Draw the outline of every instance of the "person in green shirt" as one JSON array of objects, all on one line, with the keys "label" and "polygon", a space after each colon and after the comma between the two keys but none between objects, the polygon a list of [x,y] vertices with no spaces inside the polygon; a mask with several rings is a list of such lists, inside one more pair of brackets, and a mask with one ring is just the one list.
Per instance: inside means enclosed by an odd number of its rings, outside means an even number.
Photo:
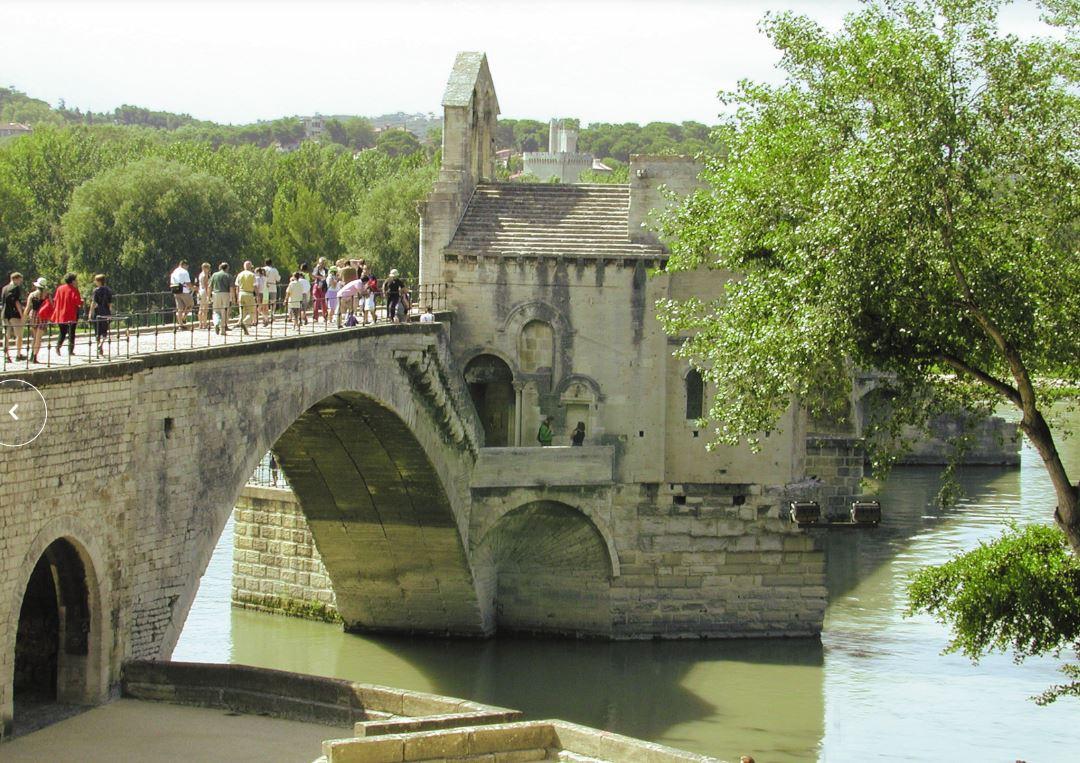
[{"label": "person in green shirt", "polygon": [[541,446],[551,446],[553,439],[553,432],[550,425],[552,421],[552,417],[546,417],[542,422],[538,430],[537,439]]},{"label": "person in green shirt", "polygon": [[214,315],[215,332],[221,334],[228,332],[228,316],[233,285],[233,279],[229,272],[229,266],[227,262],[221,262],[218,270],[210,279],[211,296]]}]

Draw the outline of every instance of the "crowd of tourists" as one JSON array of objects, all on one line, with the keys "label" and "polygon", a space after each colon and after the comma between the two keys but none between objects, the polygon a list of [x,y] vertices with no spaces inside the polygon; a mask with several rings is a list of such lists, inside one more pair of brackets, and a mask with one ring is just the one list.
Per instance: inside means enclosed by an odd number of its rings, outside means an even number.
[{"label": "crowd of tourists", "polygon": [[[282,274],[268,258],[258,267],[248,260],[234,276],[227,262],[221,262],[215,269],[207,262],[193,275],[186,260],[181,260],[168,276],[168,287],[174,302],[173,331],[213,328],[219,336],[236,327],[246,335],[256,323],[269,327],[277,318],[289,322],[297,329],[310,323],[347,327],[375,324],[379,319],[379,305],[384,302],[383,321],[406,322],[412,308],[412,293],[397,269],[391,269],[386,280],[380,282],[364,259],[340,259],[332,264],[322,257],[312,266],[305,262],[294,272]],[[11,348],[17,361],[42,362],[38,355],[49,325],[56,324],[59,336],[53,351],[60,356],[66,343],[68,354],[74,354],[76,330],[83,308],[93,335],[97,355],[104,355],[104,346],[113,318],[115,297],[104,274],[94,275],[92,289],[85,296],[80,290],[76,274],[68,274],[54,291],[44,276],[27,285],[22,274],[15,271],[1,291],[5,361],[12,362]],[[429,304],[418,317],[422,323],[435,320]]]},{"label": "crowd of tourists", "polygon": [[[280,311],[296,328],[320,321],[341,326],[369,325],[378,321],[377,302],[385,296],[385,320],[392,322],[405,322],[411,308],[411,292],[397,270],[392,268],[385,283],[381,283],[363,259],[341,259],[332,264],[320,257],[313,267],[304,262],[295,272],[282,274],[268,258],[260,267],[248,260],[234,277],[227,262],[220,263],[214,272],[210,263],[203,263],[199,272],[193,278],[186,261],[181,261],[169,276],[169,287],[175,299],[175,324],[177,329],[212,328],[219,334],[228,332],[231,326],[229,318],[233,305],[238,309],[236,327],[246,334],[254,324],[271,325]],[[419,319],[426,322],[434,319],[429,307]]]}]

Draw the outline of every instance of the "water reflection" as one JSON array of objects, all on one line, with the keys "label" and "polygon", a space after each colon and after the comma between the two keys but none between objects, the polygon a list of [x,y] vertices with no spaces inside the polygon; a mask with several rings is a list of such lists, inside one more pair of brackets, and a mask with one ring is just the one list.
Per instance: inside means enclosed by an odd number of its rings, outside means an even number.
[{"label": "water reflection", "polygon": [[[523,710],[531,718],[557,717],[693,749],[720,751],[729,756],[751,749],[770,752],[766,760],[805,760],[812,757],[822,735],[824,702],[822,682],[823,649],[819,640],[634,642],[568,641],[508,638],[482,641],[359,636],[344,634],[336,626],[271,617],[238,609],[231,616],[231,661],[341,677],[452,695]],[[769,718],[783,718],[782,730]]]},{"label": "water reflection", "polygon": [[[559,717],[730,759],[751,751],[759,761],[952,760],[1072,761],[1080,736],[1074,724],[1075,702],[1068,700],[1040,709],[1027,699],[1058,679],[1055,660],[1035,660],[1018,667],[1001,655],[974,666],[959,656],[940,656],[947,633],[927,618],[904,618],[906,580],[915,569],[944,559],[998,533],[1004,521],[1048,522],[1054,497],[1035,453],[1025,448],[1021,469],[973,468],[959,474],[967,499],[951,510],[936,508],[938,469],[897,468],[882,492],[885,520],[875,531],[834,531],[827,540],[829,605],[822,639],[605,643],[516,639],[449,641],[348,635],[335,626],[230,609],[231,525],[222,537],[174,657],[178,659],[240,662],[449,694],[524,710],[531,717]],[[1071,471],[1080,470],[1080,440],[1062,448]]]}]

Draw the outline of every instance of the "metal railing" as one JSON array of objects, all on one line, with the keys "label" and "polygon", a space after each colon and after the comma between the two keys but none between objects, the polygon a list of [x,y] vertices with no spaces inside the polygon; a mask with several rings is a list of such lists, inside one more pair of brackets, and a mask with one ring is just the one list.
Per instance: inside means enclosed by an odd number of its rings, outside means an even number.
[{"label": "metal railing", "polygon": [[[208,304],[198,303],[178,321],[175,304],[164,308],[125,312],[91,319],[82,318],[66,323],[45,322],[17,327],[18,335],[22,340],[21,355],[16,337],[9,337],[7,326],[2,329],[5,340],[5,353],[0,359],[0,372],[108,362],[154,352],[192,349],[332,331],[365,325],[365,318],[379,325],[389,321],[385,300],[377,299],[373,316],[362,312],[356,299],[339,301],[332,312],[329,305],[318,301],[297,312],[287,311],[281,302],[244,307],[230,301],[229,307],[216,309]],[[414,289],[421,299],[413,298],[405,318],[407,322],[419,321],[422,309],[441,310],[445,304],[445,285],[437,284]],[[160,304],[155,296],[174,302],[171,292],[116,296],[114,304],[131,304],[140,299],[144,305]]]},{"label": "metal railing", "polygon": [[260,461],[246,484],[252,486],[285,489],[291,489],[275,458],[271,452],[267,452]]}]

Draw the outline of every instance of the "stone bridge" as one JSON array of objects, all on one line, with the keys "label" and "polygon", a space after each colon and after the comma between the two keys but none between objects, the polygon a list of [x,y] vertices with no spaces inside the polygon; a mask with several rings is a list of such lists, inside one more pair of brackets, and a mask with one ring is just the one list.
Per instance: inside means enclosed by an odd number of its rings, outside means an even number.
[{"label": "stone bridge", "polygon": [[34,383],[48,403],[48,420],[40,437],[25,446],[0,450],[0,729],[11,727],[21,708],[56,702],[82,704],[100,701],[116,688],[124,660],[170,657],[220,533],[260,458],[272,449],[292,487],[331,583],[347,629],[469,636],[489,636],[498,629],[622,638],[665,636],[813,635],[821,630],[825,596],[823,559],[818,543],[781,517],[782,491],[752,484],[629,483],[621,479],[619,446],[488,448],[463,372],[451,352],[448,322],[367,327],[238,344],[151,353],[120,361],[3,375]]},{"label": "stone bridge", "polygon": [[51,700],[82,702],[100,700],[117,681],[123,659],[168,656],[176,642],[213,549],[240,492],[261,456],[273,446],[297,493],[333,581],[345,623],[358,628],[480,635],[494,630],[491,602],[483,606],[466,551],[469,527],[469,482],[479,445],[475,413],[449,360],[445,331],[440,324],[406,324],[143,356],[128,361],[19,374],[42,391],[49,413],[44,431],[32,444],[0,453],[0,719],[10,724],[15,694],[25,688],[27,703],[36,688],[57,686]]}]

